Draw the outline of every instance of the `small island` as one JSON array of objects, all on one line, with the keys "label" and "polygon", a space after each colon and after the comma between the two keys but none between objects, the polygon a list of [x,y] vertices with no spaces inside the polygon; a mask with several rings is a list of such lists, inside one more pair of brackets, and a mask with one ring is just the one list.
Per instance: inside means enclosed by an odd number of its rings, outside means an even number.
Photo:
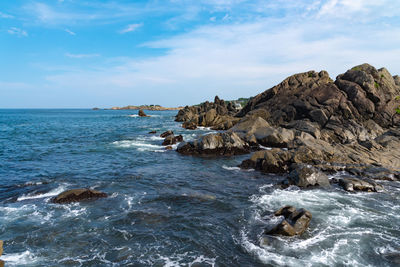
[{"label": "small island", "polygon": [[165,107],[158,105],[142,105],[138,106],[128,105],[129,106],[121,107],[115,107],[105,109],[107,110],[148,110],[157,111],[174,110],[179,110],[183,108],[184,107]]}]

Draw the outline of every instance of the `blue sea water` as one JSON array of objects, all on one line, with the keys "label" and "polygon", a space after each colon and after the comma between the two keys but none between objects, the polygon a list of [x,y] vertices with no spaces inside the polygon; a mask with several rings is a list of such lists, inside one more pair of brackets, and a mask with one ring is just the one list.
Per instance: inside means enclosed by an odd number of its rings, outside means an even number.
[{"label": "blue sea water", "polygon": [[[255,171],[242,171],[235,167],[249,155],[224,158],[204,158],[185,156],[164,148],[159,134],[169,129],[189,140],[213,131],[208,129],[184,130],[174,119],[175,111],[148,111],[149,117],[137,117],[137,111],[121,110],[54,110],[0,110],[0,240],[5,240],[4,253],[0,258],[9,266],[278,266],[396,266],[394,255],[400,251],[400,183],[384,181],[386,192],[350,194],[334,186],[330,189],[300,190],[296,188],[280,189],[275,186],[283,177],[262,174]],[[309,228],[302,237],[283,237],[265,238],[262,231],[274,220],[271,212],[284,205],[292,205],[310,210],[314,216]],[[110,197],[93,201],[63,205],[50,203],[50,199],[66,189],[88,187],[106,192]],[[147,134],[155,129],[158,134]]]}]

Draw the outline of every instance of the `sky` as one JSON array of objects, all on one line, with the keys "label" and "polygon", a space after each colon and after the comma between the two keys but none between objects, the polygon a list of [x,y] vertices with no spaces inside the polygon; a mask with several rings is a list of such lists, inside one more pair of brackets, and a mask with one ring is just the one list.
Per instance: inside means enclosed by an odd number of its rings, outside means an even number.
[{"label": "sky", "polygon": [[390,0],[153,0],[120,1],[80,0],[0,0],[0,108],[83,108],[151,104],[157,104],[170,107],[190,105],[213,99],[215,95],[227,100],[253,96],[277,84],[290,75],[311,70],[327,70],[333,79],[339,74],[356,65],[368,62],[378,68],[385,67],[394,75],[400,74],[400,1]]}]

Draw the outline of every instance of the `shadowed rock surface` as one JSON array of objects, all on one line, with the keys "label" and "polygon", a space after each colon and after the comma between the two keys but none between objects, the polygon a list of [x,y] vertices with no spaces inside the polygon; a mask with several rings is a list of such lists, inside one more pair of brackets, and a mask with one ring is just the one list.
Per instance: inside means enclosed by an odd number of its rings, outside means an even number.
[{"label": "shadowed rock surface", "polygon": [[308,227],[310,222],[312,218],[312,214],[307,210],[303,209],[296,210],[296,208],[292,206],[286,206],[281,208],[274,213],[275,216],[282,216],[285,218],[281,222],[276,225],[271,229],[265,231],[265,234],[270,235],[280,235],[289,236],[300,235],[304,233]]},{"label": "shadowed rock surface", "polygon": [[103,198],[107,197],[107,194],[99,191],[90,189],[83,188],[81,189],[73,189],[60,193],[59,195],[52,199],[52,202],[55,203],[64,204],[74,202],[78,202],[82,201],[95,199],[99,198]]}]

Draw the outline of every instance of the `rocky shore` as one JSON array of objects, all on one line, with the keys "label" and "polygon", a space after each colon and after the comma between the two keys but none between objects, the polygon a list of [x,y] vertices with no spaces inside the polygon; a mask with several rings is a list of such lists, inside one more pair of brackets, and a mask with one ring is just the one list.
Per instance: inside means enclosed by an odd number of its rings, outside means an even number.
[{"label": "rocky shore", "polygon": [[[176,150],[180,153],[186,155],[228,156],[254,152],[249,159],[243,161],[239,166],[244,169],[254,169],[266,173],[278,173],[288,177],[279,185],[283,187],[293,185],[303,188],[319,186],[328,187],[335,182],[345,190],[351,192],[358,191],[379,192],[383,189],[378,180],[400,180],[400,116],[399,112],[400,96],[400,76],[392,76],[386,68],[377,69],[369,64],[361,64],[337,76],[336,80],[331,79],[326,71],[310,71],[290,76],[279,84],[251,98],[245,107],[239,111],[227,105],[216,96],[213,103],[206,102],[199,106],[188,106],[180,110],[176,117],[176,121],[183,122],[182,127],[192,129],[202,125],[217,130],[226,130],[220,133],[205,135],[192,142],[182,142]],[[292,229],[296,221],[289,219],[290,223],[286,222],[272,233],[280,233],[284,227],[291,235],[300,233]],[[346,171],[350,177],[337,180],[329,180],[326,174],[331,174],[340,171]],[[311,219],[311,214],[305,214],[307,218]]]}]

